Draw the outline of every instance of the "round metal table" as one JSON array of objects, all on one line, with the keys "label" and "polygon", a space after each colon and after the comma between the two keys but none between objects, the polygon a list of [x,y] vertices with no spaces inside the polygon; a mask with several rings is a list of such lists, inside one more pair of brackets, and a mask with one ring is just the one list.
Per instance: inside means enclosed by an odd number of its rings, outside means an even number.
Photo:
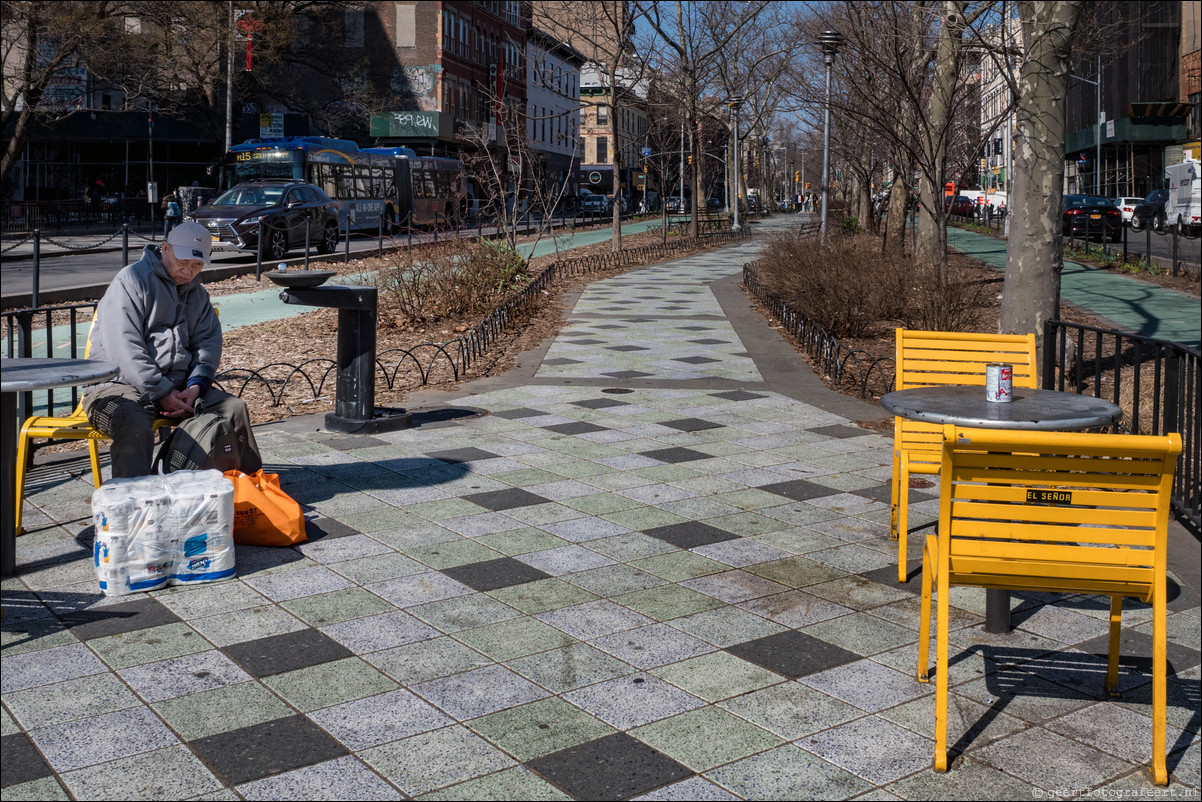
[{"label": "round metal table", "polygon": [[952,424],[981,428],[1064,431],[1082,430],[1110,425],[1121,419],[1122,409],[1108,400],[1072,393],[1014,387],[1012,402],[999,403],[986,400],[984,387],[955,385],[915,388],[888,393],[880,399],[881,407],[892,414],[909,419],[938,424]]},{"label": "round metal table", "polygon": [[[888,412],[904,418],[936,424],[951,424],[972,427],[1028,430],[1069,431],[1102,427],[1116,423],[1123,415],[1118,405],[1100,398],[1056,391],[1013,387],[1012,401],[1003,403],[987,401],[984,386],[949,385],[906,389],[889,393],[880,399],[880,406]],[[986,590],[986,632],[1003,633],[1009,631],[1009,590]]]},{"label": "round metal table", "polygon": [[0,360],[0,434],[3,440],[3,452],[0,456],[0,574],[7,576],[15,573],[15,504],[20,502],[15,497],[15,474],[19,428],[17,417],[17,393],[64,387],[85,386],[116,377],[120,369],[114,364],[96,360],[60,358],[13,358]]}]

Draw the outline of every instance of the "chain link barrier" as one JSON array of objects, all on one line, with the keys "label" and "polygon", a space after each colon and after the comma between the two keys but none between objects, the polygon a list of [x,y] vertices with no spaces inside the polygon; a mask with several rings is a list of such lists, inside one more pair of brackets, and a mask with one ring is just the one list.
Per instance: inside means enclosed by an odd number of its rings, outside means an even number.
[{"label": "chain link barrier", "polygon": [[26,235],[23,239],[8,246],[0,250],[0,254],[5,253],[33,239],[33,233]]},{"label": "chain link barrier", "polygon": [[105,239],[93,244],[80,246],[73,246],[63,242],[58,241],[44,235],[41,236],[41,242],[51,244],[69,251],[76,252],[80,252],[89,251],[102,246],[115,239],[121,235],[122,230],[118,229],[116,232]]}]

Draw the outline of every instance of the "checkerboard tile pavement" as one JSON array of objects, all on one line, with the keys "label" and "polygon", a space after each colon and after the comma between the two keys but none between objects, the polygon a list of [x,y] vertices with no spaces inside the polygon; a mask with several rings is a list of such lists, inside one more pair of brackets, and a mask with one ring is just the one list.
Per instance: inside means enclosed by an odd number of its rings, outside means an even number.
[{"label": "checkerboard tile pavement", "polygon": [[[758,374],[739,389],[643,388],[529,384],[469,397],[463,404],[490,414],[373,437],[331,436],[302,419],[261,428],[259,439],[269,468],[305,507],[310,541],[290,549],[239,547],[236,581],[109,599],[96,595],[87,554],[74,536],[87,534],[87,478],[44,474],[32,499],[41,528],[19,540],[19,575],[3,581],[3,799],[61,798],[690,799],[1028,797],[1047,789],[1152,790],[1143,772],[1150,744],[1149,610],[1128,604],[1119,701],[1102,696],[1107,605],[1096,597],[1014,594],[1011,635],[984,634],[982,593],[965,590],[953,595],[950,740],[960,757],[946,776],[931,772],[932,688],[916,681],[917,580],[893,582],[897,547],[887,539],[890,441],[835,414],[756,385]],[[655,292],[680,295],[677,327],[721,312],[705,284],[738,268],[730,249],[594,284],[549,353],[580,334],[575,321],[629,318]],[[1170,612],[1169,761],[1178,794],[1197,797],[1199,782],[1199,605],[1180,584]],[[914,525],[936,516],[936,487],[912,490]],[[631,366],[638,352],[609,351],[591,370]],[[697,345],[674,337],[661,353]]]}]

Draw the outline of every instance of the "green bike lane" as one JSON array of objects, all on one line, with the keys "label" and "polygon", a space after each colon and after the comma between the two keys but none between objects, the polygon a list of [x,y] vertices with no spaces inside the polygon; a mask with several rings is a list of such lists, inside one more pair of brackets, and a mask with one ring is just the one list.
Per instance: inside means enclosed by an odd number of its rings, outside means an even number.
[{"label": "green bike lane", "polygon": [[[1202,348],[1202,315],[1197,299],[1129,277],[1065,260],[1061,279],[1061,297],[1065,300],[1114,322],[1117,326],[1140,335],[1175,342],[1194,349]],[[1005,269],[1007,241],[949,226],[947,232],[949,246],[1000,270]]]}]

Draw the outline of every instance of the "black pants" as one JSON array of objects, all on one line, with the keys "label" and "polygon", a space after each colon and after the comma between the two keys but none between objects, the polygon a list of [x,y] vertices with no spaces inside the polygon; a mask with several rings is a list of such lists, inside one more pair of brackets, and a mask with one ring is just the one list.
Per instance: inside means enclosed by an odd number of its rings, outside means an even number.
[{"label": "black pants", "polygon": [[[105,386],[83,397],[84,410],[93,426],[113,440],[110,449],[113,478],[144,476],[151,473],[154,443],[153,422],[161,414],[156,405],[145,405],[139,402],[141,393],[130,385],[114,384]],[[211,388],[200,396],[205,411],[221,415],[230,421],[238,442],[240,463],[239,469],[246,473],[254,473],[263,466],[252,429],[246,404],[240,399],[216,388]]]}]

